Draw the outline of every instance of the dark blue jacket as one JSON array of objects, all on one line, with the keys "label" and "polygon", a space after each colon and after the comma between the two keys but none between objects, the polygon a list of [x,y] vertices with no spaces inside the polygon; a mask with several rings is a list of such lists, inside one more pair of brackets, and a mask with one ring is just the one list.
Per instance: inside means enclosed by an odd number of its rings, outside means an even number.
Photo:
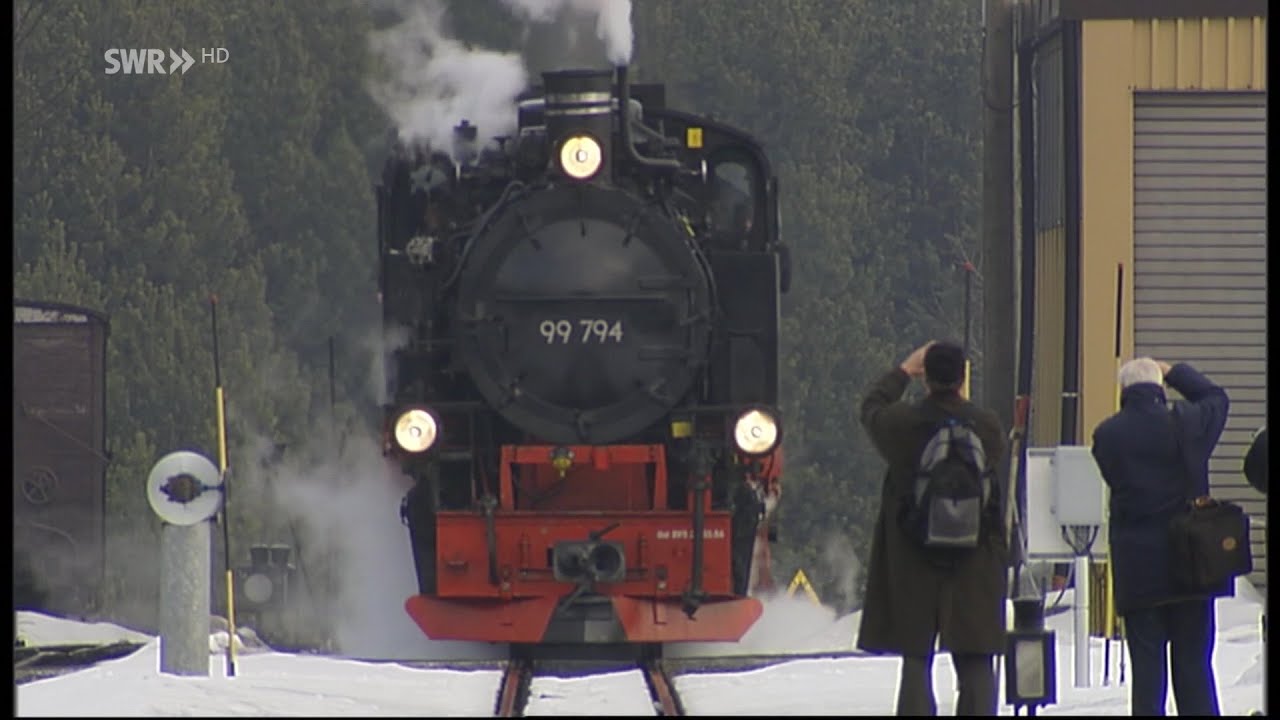
[{"label": "dark blue jacket", "polygon": [[[1093,435],[1092,453],[1110,490],[1110,519],[1108,529],[1113,563],[1114,593],[1118,614],[1190,597],[1174,591],[1170,569],[1169,522],[1188,500],[1186,472],[1190,473],[1195,496],[1209,494],[1208,460],[1225,426],[1229,404],[1226,392],[1184,362],[1172,367],[1164,381],[1187,399],[1176,403],[1176,413],[1169,410],[1163,388],[1153,383],[1136,384],[1123,391],[1120,411],[1098,425]],[[1209,595],[1229,595],[1233,585],[1229,582]],[[1174,432],[1180,433],[1182,451],[1179,455]]]}]

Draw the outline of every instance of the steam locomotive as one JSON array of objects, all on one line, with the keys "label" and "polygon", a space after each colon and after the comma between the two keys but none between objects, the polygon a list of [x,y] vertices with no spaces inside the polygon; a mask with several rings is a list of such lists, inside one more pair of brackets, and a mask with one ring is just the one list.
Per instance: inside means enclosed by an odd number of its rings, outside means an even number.
[{"label": "steam locomotive", "polygon": [[378,191],[379,281],[385,331],[407,333],[403,345],[385,354],[389,401],[384,407],[384,449],[415,482],[400,506],[412,546],[419,591],[404,606],[429,638],[510,643],[532,647],[631,646],[684,641],[738,641],[763,609],[751,593],[768,585],[768,547],[782,471],[782,428],[778,405],[779,296],[788,286],[789,254],[779,240],[778,187],[762,147],[747,134],[706,118],[666,108],[663,85],[629,84],[626,69],[552,71],[518,99],[518,131],[482,146],[466,120],[455,128],[452,148],[420,149],[401,144],[390,153]]}]

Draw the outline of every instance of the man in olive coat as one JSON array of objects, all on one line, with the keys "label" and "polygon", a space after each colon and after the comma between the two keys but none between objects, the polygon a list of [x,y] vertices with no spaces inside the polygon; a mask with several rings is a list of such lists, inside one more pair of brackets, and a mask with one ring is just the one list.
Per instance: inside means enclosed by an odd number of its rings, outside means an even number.
[{"label": "man in olive coat", "polygon": [[[965,363],[963,350],[953,343],[929,343],[915,350],[901,365],[882,376],[868,389],[861,408],[861,422],[888,465],[872,544],[865,601],[857,645],[866,651],[901,655],[903,659],[897,703],[898,715],[937,714],[932,684],[932,661],[937,637],[941,648],[951,653],[960,691],[955,711],[960,715],[996,715],[997,697],[992,656],[1003,651],[1005,630],[1007,543],[1001,507],[1006,499],[1005,482],[998,477],[993,484],[994,497],[981,524],[979,547],[969,550],[950,551],[944,557],[915,543],[902,526],[899,517],[912,492],[922,450],[939,425],[948,416],[970,421],[981,442],[989,465],[997,463],[1004,450],[1004,439],[998,416],[961,398]],[[916,404],[900,401],[912,378],[923,378],[928,395]]]}]

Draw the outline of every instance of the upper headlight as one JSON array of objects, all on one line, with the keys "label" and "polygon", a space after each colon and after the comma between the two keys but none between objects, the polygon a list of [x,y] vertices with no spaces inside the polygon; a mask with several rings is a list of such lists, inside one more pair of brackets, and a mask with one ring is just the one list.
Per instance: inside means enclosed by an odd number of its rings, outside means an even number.
[{"label": "upper headlight", "polygon": [[741,415],[735,423],[733,433],[735,443],[740,450],[749,454],[756,455],[768,453],[776,446],[779,436],[779,429],[776,419],[766,411],[758,409],[752,409]]},{"label": "upper headlight", "polygon": [[560,149],[560,164],[563,171],[572,178],[580,180],[587,179],[596,173],[600,167],[603,159],[600,144],[592,137],[588,135],[575,135],[565,140]]},{"label": "upper headlight", "polygon": [[399,447],[408,452],[415,453],[423,452],[430,448],[437,439],[438,427],[436,419],[427,411],[420,409],[410,409],[400,415],[395,424],[394,431],[394,436]]}]

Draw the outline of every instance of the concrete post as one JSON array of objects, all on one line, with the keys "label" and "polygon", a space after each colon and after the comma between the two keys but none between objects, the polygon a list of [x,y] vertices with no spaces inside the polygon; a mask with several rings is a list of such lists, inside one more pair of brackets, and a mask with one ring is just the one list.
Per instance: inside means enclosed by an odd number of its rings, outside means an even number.
[{"label": "concrete post", "polygon": [[210,671],[209,628],[210,611],[211,527],[208,520],[188,525],[177,525],[166,523],[162,524],[160,588],[160,672],[178,675],[208,676]]}]

